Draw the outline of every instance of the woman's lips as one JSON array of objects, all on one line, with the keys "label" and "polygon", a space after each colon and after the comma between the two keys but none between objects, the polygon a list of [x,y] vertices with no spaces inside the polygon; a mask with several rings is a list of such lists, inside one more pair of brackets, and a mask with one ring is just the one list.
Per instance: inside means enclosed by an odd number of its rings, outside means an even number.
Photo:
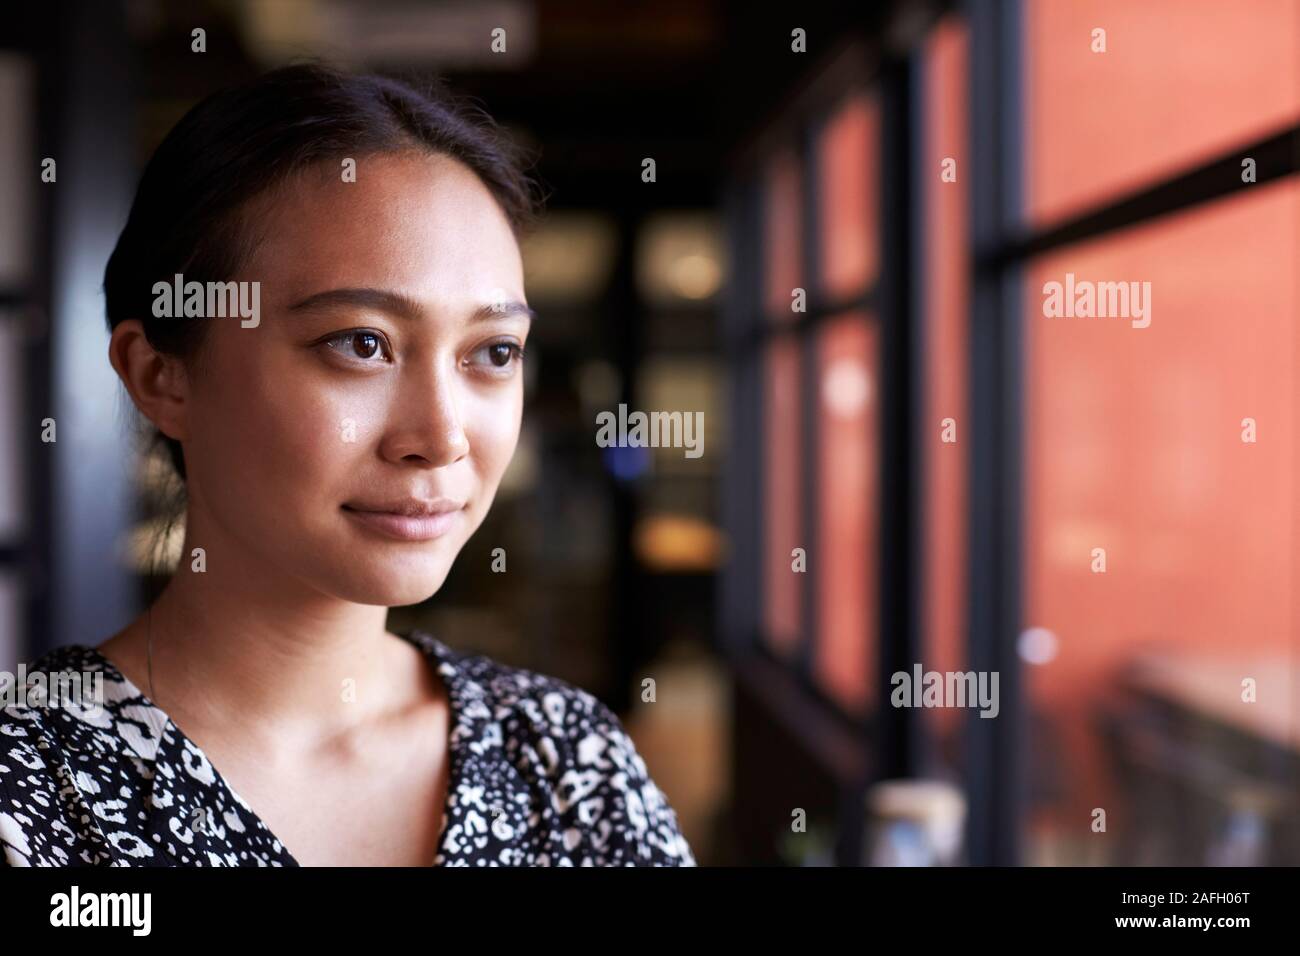
[{"label": "woman's lips", "polygon": [[342,510],[354,520],[374,531],[396,540],[407,541],[425,541],[435,539],[447,533],[458,519],[463,509],[459,509],[428,515],[404,515],[391,512],[363,511],[344,505]]}]

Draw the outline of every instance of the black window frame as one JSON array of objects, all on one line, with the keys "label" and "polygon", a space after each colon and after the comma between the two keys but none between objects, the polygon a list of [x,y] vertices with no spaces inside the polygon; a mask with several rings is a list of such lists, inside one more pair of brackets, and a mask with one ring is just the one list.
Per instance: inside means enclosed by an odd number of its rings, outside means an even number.
[{"label": "black window frame", "polygon": [[[862,859],[863,795],[870,780],[912,775],[924,753],[921,724],[888,705],[887,675],[918,659],[918,513],[919,440],[915,426],[919,357],[912,314],[915,200],[911,182],[916,143],[913,59],[885,55],[862,35],[849,35],[813,73],[815,79],[788,102],[760,137],[744,151],[723,197],[733,266],[723,317],[723,343],[733,361],[729,393],[733,414],[728,464],[723,468],[721,512],[733,546],[720,583],[721,644],[739,678],[753,685],[798,736],[831,767],[841,786],[834,858],[843,866]],[[818,625],[818,443],[819,415],[816,330],[825,322],[857,313],[879,330],[877,481],[877,570],[875,619],[877,675],[872,703],[865,717],[849,713],[816,682],[812,664]],[[793,665],[771,649],[763,634],[764,454],[764,346],[779,337],[794,337],[800,348],[801,536],[810,559],[804,579],[799,641]],[[877,274],[857,295],[830,300],[820,287],[818,143],[826,124],[848,100],[864,93],[876,97],[879,111],[877,244],[880,251]],[[796,147],[801,177],[801,286],[806,292],[806,312],[778,319],[765,310],[760,279],[764,274],[763,170],[780,151]]]}]

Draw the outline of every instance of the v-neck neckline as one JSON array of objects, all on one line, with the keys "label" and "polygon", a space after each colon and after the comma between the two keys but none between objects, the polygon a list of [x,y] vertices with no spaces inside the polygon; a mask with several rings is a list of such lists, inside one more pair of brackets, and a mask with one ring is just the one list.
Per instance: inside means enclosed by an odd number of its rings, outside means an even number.
[{"label": "v-neck neckline", "polygon": [[[455,823],[456,793],[464,772],[462,753],[469,749],[461,745],[462,735],[468,731],[462,693],[460,669],[457,653],[427,632],[417,629],[396,635],[419,650],[445,688],[449,706],[447,742],[448,782],[441,815],[442,826],[430,866],[440,866],[446,857],[446,847],[450,831]],[[171,716],[120,670],[112,660],[95,647],[84,645],[84,649],[89,652],[111,678],[122,685],[121,698],[133,700],[139,706],[162,719],[157,728],[158,739],[155,760],[162,760],[169,729],[175,737],[175,749],[189,748],[209,766],[215,780],[251,818],[254,828],[259,828],[279,849],[279,864],[288,867],[302,867],[283,839],[278,837],[257,811],[238,793],[200,746],[175,723]]]}]

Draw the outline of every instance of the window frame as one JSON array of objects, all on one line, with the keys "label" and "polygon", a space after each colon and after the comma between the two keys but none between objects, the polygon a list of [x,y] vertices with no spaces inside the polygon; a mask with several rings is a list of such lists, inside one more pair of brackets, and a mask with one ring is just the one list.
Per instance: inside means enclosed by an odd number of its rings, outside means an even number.
[{"label": "window frame", "polygon": [[[914,59],[882,59],[860,35],[845,40],[810,85],[781,111],[749,150],[725,189],[724,204],[734,264],[723,316],[723,341],[735,360],[731,376],[732,444],[721,482],[723,523],[734,533],[732,555],[721,580],[722,646],[739,678],[753,684],[812,753],[821,755],[842,786],[835,854],[840,866],[861,860],[864,792],[869,780],[913,774],[924,756],[923,724],[890,705],[886,675],[919,661],[919,510],[920,440],[918,432],[920,349],[914,320],[914,220],[920,214],[911,184],[916,144]],[[876,692],[864,718],[848,713],[815,680],[813,662],[819,620],[817,564],[819,394],[816,335],[824,322],[858,312],[879,332],[877,481],[876,592],[875,623]],[[770,648],[763,632],[763,555],[765,508],[763,401],[764,346],[778,336],[794,336],[800,350],[802,534],[810,560],[803,582],[800,634],[793,666]],[[858,294],[830,299],[821,290],[818,141],[827,123],[846,102],[863,92],[876,96],[879,110],[878,168],[877,273]],[[799,162],[804,201],[800,245],[807,312],[776,320],[763,306],[763,172],[768,161],[793,144]]]}]

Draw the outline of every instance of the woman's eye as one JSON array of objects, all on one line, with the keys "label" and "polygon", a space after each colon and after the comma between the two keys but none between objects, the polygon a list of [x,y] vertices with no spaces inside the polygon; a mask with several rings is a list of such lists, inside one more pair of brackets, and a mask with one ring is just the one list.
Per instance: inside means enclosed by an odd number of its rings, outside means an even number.
[{"label": "woman's eye", "polygon": [[487,345],[478,350],[478,354],[482,354],[485,360],[484,364],[492,374],[498,374],[509,371],[524,357],[524,347],[512,341],[499,341]]},{"label": "woman's eye", "polygon": [[373,332],[362,330],[352,330],[340,333],[328,339],[323,343],[343,353],[350,358],[369,360],[385,353],[384,342],[381,336]]}]

